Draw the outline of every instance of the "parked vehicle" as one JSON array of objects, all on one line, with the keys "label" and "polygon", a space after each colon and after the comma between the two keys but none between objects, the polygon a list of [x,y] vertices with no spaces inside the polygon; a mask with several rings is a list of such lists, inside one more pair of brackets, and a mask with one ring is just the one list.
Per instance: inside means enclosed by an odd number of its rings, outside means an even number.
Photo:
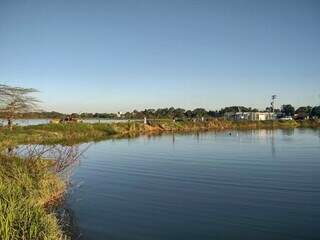
[{"label": "parked vehicle", "polygon": [[292,120],[294,119],[290,116],[287,116],[279,118],[280,121],[285,121]]}]

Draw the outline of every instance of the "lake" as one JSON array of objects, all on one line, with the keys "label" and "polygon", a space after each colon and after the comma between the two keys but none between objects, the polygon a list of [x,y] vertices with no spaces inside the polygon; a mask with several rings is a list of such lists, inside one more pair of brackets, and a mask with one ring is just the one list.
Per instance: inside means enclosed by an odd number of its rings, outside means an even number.
[{"label": "lake", "polygon": [[[13,119],[13,124],[20,126],[36,125],[43,124],[48,124],[50,120],[51,119],[15,119],[14,121]],[[0,119],[0,126],[3,125],[7,125],[7,120],[5,119]]]},{"label": "lake", "polygon": [[229,240],[260,239],[303,240],[320,239],[320,130],[292,129],[290,130],[260,130],[241,132],[210,132],[195,134],[182,134],[155,136],[143,136],[133,139],[109,140],[93,144],[89,147],[79,165],[75,167],[71,178],[72,184],[66,203],[67,208],[71,210],[78,238],[97,240],[103,239],[120,240],[148,239],[159,240],[196,239],[207,240],[218,239]]}]

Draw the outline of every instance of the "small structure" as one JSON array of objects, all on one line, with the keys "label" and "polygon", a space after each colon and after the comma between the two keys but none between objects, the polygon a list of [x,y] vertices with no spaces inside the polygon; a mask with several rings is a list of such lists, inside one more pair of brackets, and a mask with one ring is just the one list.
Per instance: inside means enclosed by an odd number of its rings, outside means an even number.
[{"label": "small structure", "polygon": [[230,120],[238,121],[241,120],[257,121],[270,120],[274,120],[277,118],[275,113],[271,112],[228,112],[224,114],[225,119]]},{"label": "small structure", "polygon": [[249,119],[247,120],[256,121],[271,120],[275,120],[277,118],[275,113],[271,112],[250,112],[249,115]]},{"label": "small structure", "polygon": [[234,121],[243,120],[249,120],[249,113],[247,112],[228,112],[224,114],[225,119],[230,120],[236,120]]}]

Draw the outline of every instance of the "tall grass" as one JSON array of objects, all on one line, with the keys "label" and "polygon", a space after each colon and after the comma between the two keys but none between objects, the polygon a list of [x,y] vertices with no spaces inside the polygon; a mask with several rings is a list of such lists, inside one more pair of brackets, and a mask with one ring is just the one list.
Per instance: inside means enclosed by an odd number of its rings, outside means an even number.
[{"label": "tall grass", "polygon": [[54,214],[47,211],[45,207],[46,203],[50,202],[56,195],[64,190],[64,183],[53,173],[49,169],[50,165],[49,161],[28,159],[28,160],[15,157],[11,157],[0,155],[0,240],[55,240],[66,239],[60,230],[58,222]]},{"label": "tall grass", "polygon": [[221,119],[212,119],[205,121],[195,121],[186,119],[184,120],[175,122],[171,120],[159,120],[149,121],[146,125],[141,122],[103,123],[97,123],[93,124],[81,123],[55,124],[46,124],[42,125],[21,127],[15,126],[12,131],[5,128],[0,128],[0,142],[4,145],[9,145],[33,143],[38,144],[63,143],[71,144],[85,142],[100,140],[121,135],[132,135],[151,132],[176,131],[189,131],[212,130],[239,129],[280,128],[311,127],[315,128],[320,127],[320,122],[316,120],[294,121],[229,121]]}]

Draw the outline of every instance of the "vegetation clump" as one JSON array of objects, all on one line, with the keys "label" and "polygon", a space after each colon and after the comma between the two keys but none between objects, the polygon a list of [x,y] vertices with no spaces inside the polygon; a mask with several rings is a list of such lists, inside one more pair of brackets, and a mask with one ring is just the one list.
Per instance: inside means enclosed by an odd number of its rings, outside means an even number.
[{"label": "vegetation clump", "polygon": [[0,154],[0,239],[5,240],[56,240],[67,239],[61,232],[57,219],[54,214],[47,209],[48,205],[60,195],[64,192],[65,186],[64,182],[59,179],[50,169],[50,161],[35,159],[27,159],[16,157],[11,157]]}]

